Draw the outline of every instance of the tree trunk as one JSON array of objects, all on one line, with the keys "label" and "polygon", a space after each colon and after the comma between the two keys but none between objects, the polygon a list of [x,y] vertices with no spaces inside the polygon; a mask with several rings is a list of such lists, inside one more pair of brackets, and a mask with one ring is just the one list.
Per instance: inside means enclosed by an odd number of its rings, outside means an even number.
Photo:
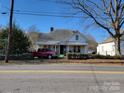
[{"label": "tree trunk", "polygon": [[115,55],[117,56],[121,56],[121,48],[120,44],[121,42],[119,37],[114,39],[115,47]]}]

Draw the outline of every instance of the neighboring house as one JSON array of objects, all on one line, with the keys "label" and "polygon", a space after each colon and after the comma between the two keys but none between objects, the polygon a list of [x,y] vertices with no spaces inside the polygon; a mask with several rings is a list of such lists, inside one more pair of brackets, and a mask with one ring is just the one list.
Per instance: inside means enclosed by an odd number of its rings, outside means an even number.
[{"label": "neighboring house", "polygon": [[97,50],[97,48],[98,44],[94,38],[94,36],[93,38],[90,34],[86,34],[86,37],[88,41],[88,53],[91,54],[96,54]]},{"label": "neighboring house", "polygon": [[[109,38],[107,39],[101,43],[98,44],[97,49],[97,54],[103,55],[107,55],[114,56],[115,54],[115,44],[112,38]],[[121,44],[120,42],[121,48],[121,54],[124,55],[124,36],[122,36],[121,39]]]},{"label": "neighboring house", "polygon": [[39,39],[36,43],[36,45],[35,49],[42,48],[48,48],[52,50],[54,50],[59,54],[65,54],[70,52],[71,53],[80,53],[87,54],[88,52],[88,43],[86,38],[83,34],[78,31],[73,31],[69,30],[59,29],[54,30],[54,28],[51,28],[51,31],[48,33],[41,33],[41,35]]}]

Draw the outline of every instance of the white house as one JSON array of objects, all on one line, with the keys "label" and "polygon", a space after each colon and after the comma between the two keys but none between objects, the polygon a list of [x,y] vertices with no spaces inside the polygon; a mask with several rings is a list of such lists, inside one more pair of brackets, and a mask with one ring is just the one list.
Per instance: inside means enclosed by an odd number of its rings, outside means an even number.
[{"label": "white house", "polygon": [[88,52],[88,43],[86,38],[83,34],[78,31],[74,31],[61,29],[55,29],[55,31],[52,27],[51,30],[49,33],[41,33],[40,38],[35,44],[37,46],[35,47],[36,49],[41,48],[48,48],[52,50],[54,50],[59,54],[65,54],[69,52],[74,53],[72,52],[81,53],[87,54]]},{"label": "white house", "polygon": [[[97,49],[97,54],[103,55],[107,55],[114,56],[115,54],[115,44],[112,38],[109,38],[107,39],[101,43],[98,44]],[[122,36],[121,39],[121,44],[120,42],[121,48],[121,54],[124,55],[124,36]]]}]

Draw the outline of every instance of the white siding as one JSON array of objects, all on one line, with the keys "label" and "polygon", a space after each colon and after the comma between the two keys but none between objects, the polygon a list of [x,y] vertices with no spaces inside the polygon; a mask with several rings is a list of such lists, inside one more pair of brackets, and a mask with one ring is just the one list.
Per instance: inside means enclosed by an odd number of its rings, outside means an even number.
[{"label": "white siding", "polygon": [[97,48],[97,54],[104,55],[111,55],[111,56],[115,55],[115,46],[114,42],[110,42],[110,43],[99,44]]},{"label": "white siding", "polygon": [[[97,48],[97,54],[104,55],[109,55],[114,56],[115,54],[115,46],[114,42],[110,42],[110,43],[99,44]],[[123,56],[124,54],[124,41],[121,41],[121,52]]]},{"label": "white siding", "polygon": [[[78,33],[75,34],[75,35],[71,37],[68,41],[78,42],[82,43],[87,44],[86,39],[82,37],[83,36]],[[80,36],[79,37],[78,40],[76,40],[76,35]]]},{"label": "white siding", "polygon": [[88,46],[85,46],[85,52],[83,53],[88,54]]},{"label": "white siding", "polygon": [[81,46],[81,53],[86,54],[88,53],[85,51],[85,46]]},{"label": "white siding", "polygon": [[123,56],[124,54],[124,41],[121,41],[121,52]]},{"label": "white siding", "polygon": [[[72,42],[76,42],[75,45],[78,45],[78,43],[80,47],[81,45],[80,49],[80,52],[86,54],[88,53],[88,44],[86,40],[83,36],[78,33],[76,33],[67,41]],[[76,40],[76,35],[78,35],[78,40]],[[69,49],[73,51],[73,47],[69,47],[71,48]]]}]

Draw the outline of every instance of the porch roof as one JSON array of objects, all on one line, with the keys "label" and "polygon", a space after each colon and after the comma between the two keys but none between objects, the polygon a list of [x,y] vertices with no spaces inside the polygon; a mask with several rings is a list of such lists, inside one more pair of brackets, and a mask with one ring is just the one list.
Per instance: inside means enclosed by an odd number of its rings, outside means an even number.
[{"label": "porch roof", "polygon": [[67,42],[67,45],[89,45],[87,43],[81,42]]},{"label": "porch roof", "polygon": [[70,41],[72,42],[68,41],[43,41],[41,42],[36,42],[36,44],[41,45],[89,45],[87,43],[81,42],[76,42]]},{"label": "porch roof", "polygon": [[43,45],[58,45],[60,41],[43,41],[41,42],[36,42],[36,44],[37,44],[40,45],[38,44]]}]

